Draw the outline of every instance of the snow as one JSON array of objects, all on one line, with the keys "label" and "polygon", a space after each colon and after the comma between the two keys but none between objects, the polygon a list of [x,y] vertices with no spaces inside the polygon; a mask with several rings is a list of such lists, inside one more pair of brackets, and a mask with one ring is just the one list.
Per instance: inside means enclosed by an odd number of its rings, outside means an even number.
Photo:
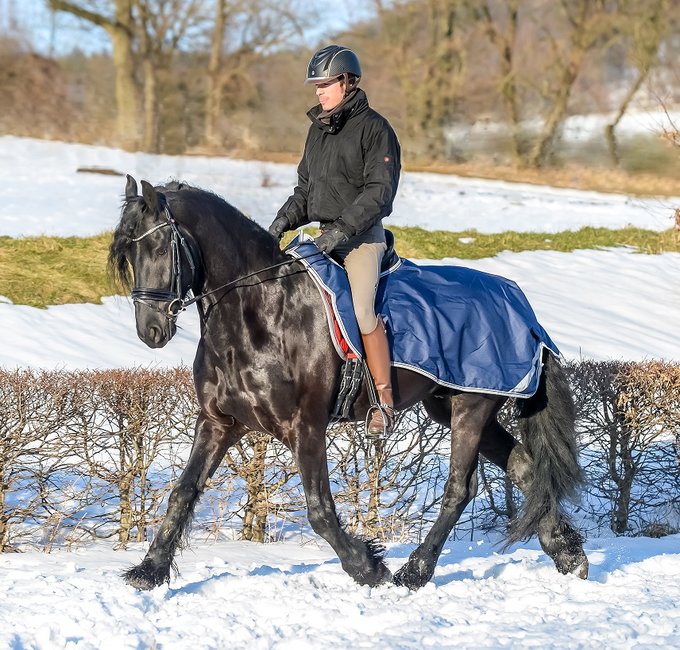
[{"label": "snow", "polygon": [[[357,585],[343,572],[333,551],[320,538],[307,536],[267,545],[194,538],[191,548],[177,559],[181,574],[168,585],[144,594],[124,585],[119,572],[143,557],[144,544],[120,552],[104,541],[68,552],[65,548],[0,555],[0,648],[22,649],[168,648],[388,648],[666,648],[680,647],[680,534],[659,539],[602,537],[585,543],[592,570],[588,581],[558,574],[535,540],[511,548],[506,554],[482,539],[448,541],[432,582],[416,593],[390,585],[371,589]],[[214,190],[265,226],[287,196],[295,177],[295,166],[215,158],[152,156],[102,148],[0,136],[0,235],[90,235],[114,228],[125,181],[119,176],[77,172],[77,167],[105,167],[157,182],[177,177]],[[567,358],[680,360],[677,324],[680,318],[680,254],[649,256],[618,249],[597,251],[508,253],[477,261],[445,259],[514,279],[524,289],[540,320]],[[548,233],[590,225],[618,228],[629,224],[656,230],[672,227],[673,199],[643,199],[431,174],[406,173],[391,223],[454,230],[475,228],[480,232],[530,230]],[[90,368],[189,364],[196,344],[197,320],[193,310],[180,317],[181,330],[166,349],[151,351],[136,338],[130,301],[110,296],[100,305],[62,305],[40,310],[0,300],[0,367]],[[387,564],[394,571],[401,566],[414,546],[394,543],[388,547]]]},{"label": "snow", "polygon": [[[122,176],[76,171],[80,169],[108,170],[158,183],[172,179],[183,180],[216,192],[263,226],[268,225],[291,191],[296,179],[296,165],[258,162],[199,156],[157,156],[84,145],[73,145],[5,136],[0,138],[0,168],[7,174],[0,192],[0,234],[16,237],[39,235],[64,235],[87,236],[113,229],[118,219],[125,182]],[[480,180],[441,174],[408,172],[403,174],[393,213],[386,224],[458,231],[474,228],[483,233],[513,231],[554,232],[577,229],[585,225],[619,229],[628,225],[655,230],[665,230],[673,225],[673,211],[680,199],[654,198],[649,199],[499,181]]]}]

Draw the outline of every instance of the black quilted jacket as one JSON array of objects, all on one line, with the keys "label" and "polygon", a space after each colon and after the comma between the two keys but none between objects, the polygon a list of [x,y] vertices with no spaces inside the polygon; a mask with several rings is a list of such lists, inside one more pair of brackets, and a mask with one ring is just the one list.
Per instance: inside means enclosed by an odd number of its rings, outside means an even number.
[{"label": "black quilted jacket", "polygon": [[309,130],[302,159],[298,167],[298,185],[276,216],[286,216],[292,229],[313,221],[320,221],[323,228],[331,227],[339,229],[350,237],[362,233],[390,214],[398,185],[400,169],[400,147],[395,133],[386,119],[370,108],[364,90],[360,90],[332,117],[329,125],[317,119],[322,107],[318,104],[307,113],[312,122]]}]

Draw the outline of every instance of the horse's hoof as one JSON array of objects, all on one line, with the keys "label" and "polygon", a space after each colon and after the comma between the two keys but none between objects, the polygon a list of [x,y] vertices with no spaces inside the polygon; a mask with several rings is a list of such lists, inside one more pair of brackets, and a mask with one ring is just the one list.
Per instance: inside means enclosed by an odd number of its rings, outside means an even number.
[{"label": "horse's hoof", "polygon": [[429,582],[432,576],[432,573],[423,573],[413,568],[408,561],[404,566],[399,569],[393,578],[393,583],[397,586],[406,586],[410,591],[415,591],[419,589]]},{"label": "horse's hoof", "polygon": [[557,568],[559,572],[565,575],[572,574],[582,579],[587,579],[589,570],[589,562],[586,555],[581,551],[574,555],[562,555],[554,559]]},{"label": "horse's hoof", "polygon": [[589,563],[587,558],[584,558],[582,562],[570,572],[575,575],[579,578],[585,580],[588,578],[589,568]]},{"label": "horse's hoof", "polygon": [[363,586],[375,587],[384,584],[392,582],[393,578],[391,572],[384,563],[382,563],[374,569],[370,574],[364,573],[354,576],[355,581],[359,584]]},{"label": "horse's hoof", "polygon": [[124,581],[129,585],[139,590],[150,590],[165,583],[169,583],[169,571],[165,571],[154,568],[152,564],[145,559],[140,565],[131,568],[122,574]]}]

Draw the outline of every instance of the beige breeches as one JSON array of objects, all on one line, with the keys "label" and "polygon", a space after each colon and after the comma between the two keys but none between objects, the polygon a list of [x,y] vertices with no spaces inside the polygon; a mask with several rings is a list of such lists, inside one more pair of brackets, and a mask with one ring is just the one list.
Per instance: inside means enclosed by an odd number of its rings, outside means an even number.
[{"label": "beige breeches", "polygon": [[343,263],[347,273],[352,295],[353,304],[359,328],[362,334],[368,334],[375,330],[378,323],[375,308],[375,299],[379,278],[381,261],[386,250],[386,243],[363,243],[349,252],[344,258]]}]

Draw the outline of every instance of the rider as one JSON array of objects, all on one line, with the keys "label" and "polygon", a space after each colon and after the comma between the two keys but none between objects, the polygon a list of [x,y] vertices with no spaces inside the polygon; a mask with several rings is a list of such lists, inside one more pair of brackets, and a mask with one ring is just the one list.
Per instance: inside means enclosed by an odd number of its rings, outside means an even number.
[{"label": "rider", "polygon": [[382,257],[387,247],[382,219],[391,213],[400,175],[400,146],[394,131],[386,119],[370,107],[365,92],[357,86],[362,74],[358,57],[351,49],[337,45],[330,45],[315,52],[308,65],[306,83],[314,85],[319,104],[306,113],[311,121],[302,158],[298,167],[298,183],[270,226],[268,231],[279,240],[284,232],[314,221],[320,221],[321,235],[314,240],[320,250],[334,254],[343,264],[347,273],[367,363],[376,387],[381,408],[373,411],[367,430],[374,434],[391,431],[394,419],[390,352],[383,322],[375,313],[375,299]]}]

